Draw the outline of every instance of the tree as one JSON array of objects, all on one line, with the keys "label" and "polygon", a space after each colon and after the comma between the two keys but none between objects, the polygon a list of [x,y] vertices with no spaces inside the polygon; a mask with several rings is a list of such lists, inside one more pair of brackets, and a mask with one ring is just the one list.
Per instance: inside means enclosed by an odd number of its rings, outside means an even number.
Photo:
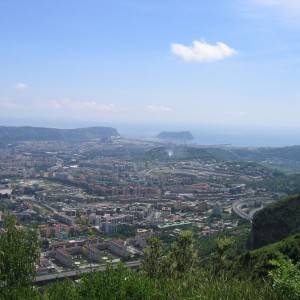
[{"label": "tree", "polygon": [[221,237],[216,240],[216,242],[215,247],[216,245],[215,253],[213,253],[213,257],[214,261],[213,263],[214,271],[217,272],[226,270],[226,262],[227,264],[226,257],[226,252],[233,247],[234,243],[234,242],[233,238],[229,237]]},{"label": "tree", "polygon": [[167,258],[169,275],[176,277],[179,277],[185,273],[191,271],[193,268],[197,259],[197,255],[194,249],[192,233],[191,231],[184,231],[180,233],[180,234],[177,240],[172,246]]},{"label": "tree", "polygon": [[80,299],[79,295],[78,290],[75,285],[71,280],[66,279],[62,282],[57,282],[53,284],[48,285],[45,290],[43,295],[43,299],[52,300],[68,300],[70,299],[75,300]]},{"label": "tree", "polygon": [[112,265],[108,266],[105,272],[97,272],[85,276],[77,286],[81,299],[92,299],[115,300],[122,299],[138,300],[142,299],[149,300],[164,299],[158,296],[159,292],[155,287],[151,278],[137,272],[132,271],[122,264],[118,264],[116,268],[112,267]]},{"label": "tree", "polygon": [[1,292],[6,293],[13,290],[21,290],[25,288],[30,287],[36,273],[35,264],[39,256],[39,245],[36,232],[29,229],[25,229],[17,227],[15,218],[11,215],[5,217],[4,226],[4,232],[0,236],[0,278]]},{"label": "tree", "polygon": [[283,299],[288,299],[293,300],[300,299],[300,264],[293,264],[291,260],[279,259],[281,260],[272,260],[271,262],[275,269],[269,272],[269,275],[272,280],[273,284],[273,288],[278,295],[282,296]]},{"label": "tree", "polygon": [[162,274],[163,268],[163,252],[162,241],[155,237],[151,237],[148,241],[149,246],[145,249],[143,262],[142,263],[142,271],[152,278],[154,277],[158,277]]}]

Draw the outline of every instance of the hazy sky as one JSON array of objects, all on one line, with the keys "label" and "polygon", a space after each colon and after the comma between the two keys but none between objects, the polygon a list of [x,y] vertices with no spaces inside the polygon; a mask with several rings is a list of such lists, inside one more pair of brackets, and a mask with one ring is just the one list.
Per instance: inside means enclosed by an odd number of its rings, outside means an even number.
[{"label": "hazy sky", "polygon": [[117,122],[178,123],[268,126],[283,125],[300,128],[300,0],[294,0],[97,0],[0,0],[0,123],[20,119],[24,120],[57,122],[62,121]]}]

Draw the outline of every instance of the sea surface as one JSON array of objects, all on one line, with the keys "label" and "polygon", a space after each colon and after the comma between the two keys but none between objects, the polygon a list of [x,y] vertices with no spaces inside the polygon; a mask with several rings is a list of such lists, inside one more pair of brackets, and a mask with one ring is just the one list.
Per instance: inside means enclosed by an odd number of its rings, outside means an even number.
[{"label": "sea surface", "polygon": [[33,126],[59,128],[74,128],[96,126],[108,126],[116,128],[122,136],[130,138],[147,138],[156,137],[162,131],[190,131],[195,138],[193,143],[204,145],[230,145],[238,147],[278,147],[296,145],[300,145],[300,123],[298,128],[291,128],[283,126],[271,126],[267,124],[262,126],[228,125],[194,124],[181,123],[171,124],[164,123],[158,124],[159,123],[152,124],[146,123],[142,124],[114,122],[70,121],[39,121],[15,119],[16,120],[0,119],[0,125],[11,126]]}]

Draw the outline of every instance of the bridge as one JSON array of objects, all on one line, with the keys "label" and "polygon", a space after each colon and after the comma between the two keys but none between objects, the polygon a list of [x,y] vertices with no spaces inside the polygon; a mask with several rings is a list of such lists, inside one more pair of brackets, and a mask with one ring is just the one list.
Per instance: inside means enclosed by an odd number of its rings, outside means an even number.
[{"label": "bridge", "polygon": [[[40,285],[46,284],[53,281],[61,280],[66,278],[75,279],[87,274],[95,272],[102,272],[106,270],[107,268],[107,264],[103,264],[96,267],[88,267],[86,268],[67,271],[65,271],[57,273],[46,274],[37,276],[34,281],[35,284]],[[125,265],[129,268],[134,269],[138,269],[141,264],[142,263],[138,260],[134,261],[126,262]],[[117,264],[112,264],[113,268],[117,268]]]}]

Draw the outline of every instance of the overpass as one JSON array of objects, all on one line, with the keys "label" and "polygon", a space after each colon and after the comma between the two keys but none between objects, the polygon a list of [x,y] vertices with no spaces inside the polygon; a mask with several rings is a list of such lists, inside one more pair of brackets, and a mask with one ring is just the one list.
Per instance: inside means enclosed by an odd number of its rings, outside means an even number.
[{"label": "overpass", "polygon": [[[55,273],[40,275],[35,278],[34,283],[38,285],[41,285],[49,283],[53,281],[62,280],[66,278],[75,279],[87,274],[95,272],[102,272],[106,270],[107,268],[107,264],[103,264],[96,267],[88,267],[86,268],[67,271],[59,272],[60,273]],[[134,261],[126,262],[125,265],[129,268],[134,269],[138,269],[141,263],[139,260]],[[117,264],[112,264],[113,268],[117,268]]]},{"label": "overpass", "polygon": [[234,202],[232,206],[232,209],[236,215],[243,219],[247,221],[252,222],[253,217],[255,213],[263,208],[263,206],[260,207],[253,210],[248,214],[244,212],[241,208],[241,206],[245,203],[243,202],[244,201],[238,200]]}]

